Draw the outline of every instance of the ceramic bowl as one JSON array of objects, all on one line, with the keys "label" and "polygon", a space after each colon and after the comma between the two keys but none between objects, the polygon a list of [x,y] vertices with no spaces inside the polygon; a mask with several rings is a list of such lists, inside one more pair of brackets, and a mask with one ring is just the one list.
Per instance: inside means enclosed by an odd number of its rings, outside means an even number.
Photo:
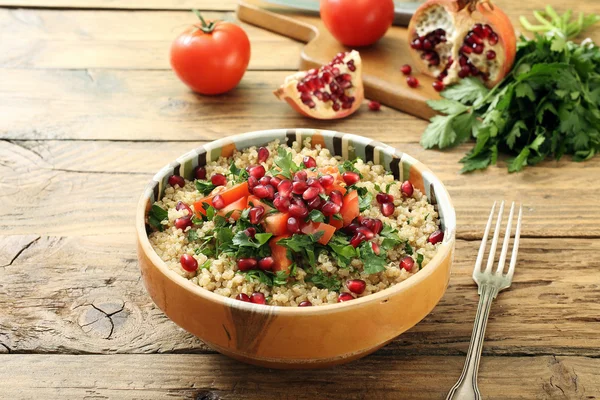
[{"label": "ceramic bowl", "polygon": [[[248,363],[277,368],[311,368],[324,367],[352,361],[375,351],[422,320],[436,305],[444,293],[449,281],[455,243],[456,220],[453,206],[445,187],[424,164],[392,147],[364,137],[330,131],[306,129],[281,129],[246,133],[214,141],[185,154],[159,171],[145,189],[138,204],[136,220],[139,262],[144,283],[153,301],[170,319],[220,353]],[[348,302],[314,307],[288,307],[257,305],[225,297],[201,288],[170,270],[154,251],[149,243],[146,216],[152,203],[163,195],[169,175],[177,174],[191,180],[194,168],[215,160],[220,156],[231,156],[234,150],[263,145],[276,139],[288,144],[311,137],[312,146],[321,145],[345,159],[353,159],[358,156],[365,160],[384,165],[400,181],[408,180],[426,195],[439,213],[445,235],[435,257],[420,271],[408,279],[380,292]]]}]

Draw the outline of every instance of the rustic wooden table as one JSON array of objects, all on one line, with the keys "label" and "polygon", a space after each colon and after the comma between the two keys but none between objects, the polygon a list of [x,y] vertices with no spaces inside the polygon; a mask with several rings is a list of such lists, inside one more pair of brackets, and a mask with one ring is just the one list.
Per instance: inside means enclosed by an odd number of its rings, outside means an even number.
[{"label": "rustic wooden table", "polygon": [[[470,175],[460,175],[458,162],[467,147],[442,152],[422,150],[417,141],[427,122],[387,108],[370,113],[365,104],[356,116],[335,123],[303,119],[270,93],[297,65],[301,44],[245,24],[252,43],[251,66],[239,87],[227,95],[207,98],[191,94],[168,69],[167,52],[172,38],[195,18],[186,9],[202,8],[210,18],[234,18],[235,1],[189,0],[0,0],[0,103],[0,399],[36,398],[55,399],[73,398],[308,399],[340,398],[389,399],[441,399],[460,374],[479,297],[470,275],[485,217],[494,199],[519,200],[525,205],[525,222],[517,272],[512,288],[502,293],[492,307],[480,373],[480,388],[486,399],[600,399],[600,206],[600,157],[579,165],[569,161],[549,162],[510,176],[502,166]],[[140,281],[134,245],[134,207],[144,185],[159,167],[199,144],[230,134],[276,127],[318,127],[356,133],[395,145],[427,163],[447,186],[456,206],[459,224],[455,267],[447,293],[434,311],[419,324],[370,357],[344,366],[322,371],[275,371],[244,365],[214,353],[199,340],[174,325],[153,304]],[[497,0],[513,18],[544,6],[546,1]],[[589,12],[600,12],[600,2],[579,0],[568,5]],[[561,11],[565,2],[550,0]],[[599,28],[590,35],[600,42]]]}]

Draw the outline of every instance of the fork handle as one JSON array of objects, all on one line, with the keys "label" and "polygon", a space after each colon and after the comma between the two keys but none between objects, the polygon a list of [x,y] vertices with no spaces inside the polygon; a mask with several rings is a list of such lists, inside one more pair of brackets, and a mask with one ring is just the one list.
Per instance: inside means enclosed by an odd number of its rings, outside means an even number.
[{"label": "fork handle", "polygon": [[481,396],[477,384],[477,375],[487,322],[492,300],[496,297],[498,290],[493,285],[483,284],[479,288],[480,298],[471,339],[464,367],[461,375],[458,381],[452,388],[447,395],[446,400],[480,400]]}]

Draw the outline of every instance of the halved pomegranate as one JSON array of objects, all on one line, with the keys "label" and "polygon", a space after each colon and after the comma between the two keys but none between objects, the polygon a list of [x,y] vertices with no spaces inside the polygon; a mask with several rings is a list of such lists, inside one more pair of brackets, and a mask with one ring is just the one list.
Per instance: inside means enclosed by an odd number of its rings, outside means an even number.
[{"label": "halved pomegranate", "polygon": [[293,75],[286,77],[284,84],[274,93],[278,98],[287,101],[295,110],[304,115],[318,119],[336,119],[345,117],[356,111],[360,106],[364,97],[364,91],[361,73],[362,67],[359,52],[354,51],[343,53],[339,53],[330,63],[323,66],[319,69],[312,69],[308,71],[301,71]]},{"label": "halved pomegranate", "polygon": [[461,79],[470,76],[478,77],[489,87],[496,85],[510,70],[513,64],[516,52],[516,36],[511,22],[504,12],[488,0],[428,0],[417,9],[410,22],[408,36],[413,57],[417,65],[421,71],[442,81],[444,85],[455,83]]}]

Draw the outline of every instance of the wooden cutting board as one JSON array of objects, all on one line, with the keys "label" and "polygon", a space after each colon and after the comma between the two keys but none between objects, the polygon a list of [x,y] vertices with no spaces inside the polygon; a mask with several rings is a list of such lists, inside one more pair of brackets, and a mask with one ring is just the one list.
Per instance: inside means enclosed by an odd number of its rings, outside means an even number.
[{"label": "wooden cutting board", "polygon": [[[406,78],[399,70],[402,65],[407,64],[413,65],[407,40],[407,27],[392,26],[383,38],[373,45],[357,49],[360,53],[363,63],[363,78],[366,97],[391,107],[424,119],[427,119],[436,114],[426,104],[427,100],[440,98],[438,94],[432,87],[433,78],[421,74],[413,70],[413,75],[417,77],[420,83],[419,87],[413,89],[407,85]],[[242,21],[303,42],[307,43],[300,56],[300,69],[305,70],[326,64],[340,51],[351,50],[335,40],[318,17],[308,15],[293,9],[266,3],[260,0],[241,0],[237,12],[238,18]]]}]

